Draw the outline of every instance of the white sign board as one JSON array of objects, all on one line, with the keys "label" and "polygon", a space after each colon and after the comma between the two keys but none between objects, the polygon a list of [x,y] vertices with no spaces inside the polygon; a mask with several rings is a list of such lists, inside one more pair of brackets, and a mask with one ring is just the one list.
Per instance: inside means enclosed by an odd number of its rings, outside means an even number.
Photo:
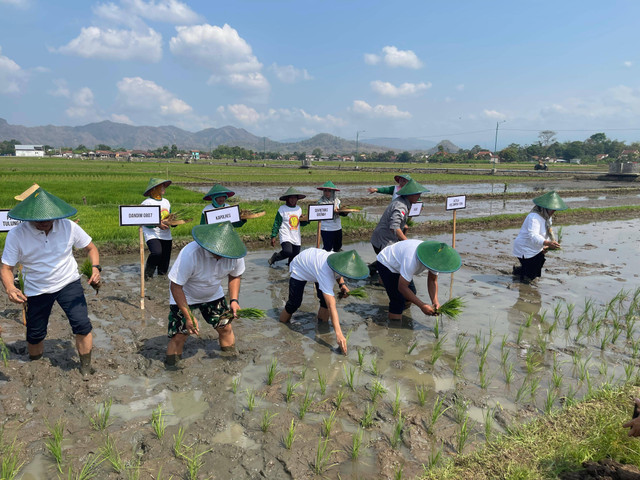
[{"label": "white sign board", "polygon": [[318,204],[316,205],[309,205],[308,215],[309,217],[309,221],[325,221],[332,220],[334,216],[334,204]]},{"label": "white sign board", "polygon": [[7,214],[10,210],[0,210],[0,232],[6,232],[10,230],[16,226],[22,222],[20,221],[9,218]]},{"label": "white sign board", "polygon": [[227,221],[234,223],[240,221],[240,213],[239,206],[235,205],[235,206],[224,207],[216,209],[205,211],[205,220],[207,224],[211,224],[220,223]]},{"label": "white sign board", "polygon": [[466,208],[466,195],[461,195],[463,196],[447,197],[446,202],[446,211],[453,210],[462,209]]},{"label": "white sign board", "polygon": [[412,203],[410,210],[408,214],[408,217],[412,217],[419,216],[423,207],[423,203],[422,202]]},{"label": "white sign board", "polygon": [[120,226],[158,226],[161,222],[161,214],[159,205],[120,205]]}]

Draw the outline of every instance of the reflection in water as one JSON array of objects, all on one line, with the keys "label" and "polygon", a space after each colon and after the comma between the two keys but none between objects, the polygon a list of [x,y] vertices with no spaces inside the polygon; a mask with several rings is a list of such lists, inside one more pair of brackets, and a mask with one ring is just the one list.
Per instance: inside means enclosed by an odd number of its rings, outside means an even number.
[{"label": "reflection in water", "polygon": [[518,290],[518,297],[513,306],[508,309],[507,316],[509,324],[509,330],[515,338],[521,326],[525,324],[531,315],[536,321],[540,321],[540,311],[542,306],[541,297],[537,285],[525,284],[514,280],[513,287]]}]

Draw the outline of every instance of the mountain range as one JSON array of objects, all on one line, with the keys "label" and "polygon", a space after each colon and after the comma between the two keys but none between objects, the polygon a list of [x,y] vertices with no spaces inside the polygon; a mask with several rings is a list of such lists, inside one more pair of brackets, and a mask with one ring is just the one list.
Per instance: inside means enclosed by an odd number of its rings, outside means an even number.
[{"label": "mountain range", "polygon": [[[392,150],[398,152],[403,150],[429,152],[437,151],[437,145],[433,142],[412,138],[374,138],[358,142],[325,133],[318,134],[310,138],[293,142],[277,142],[265,137],[256,136],[244,129],[231,126],[205,129],[194,133],[172,126],[134,126],[107,120],[76,127],[51,125],[32,127],[10,124],[4,119],[0,118],[0,141],[16,140],[23,144],[47,145],[58,148],[63,147],[75,148],[82,144],[91,149],[100,144],[108,145],[113,148],[120,148],[139,150],[152,150],[166,145],[170,146],[174,144],[180,149],[212,150],[220,145],[237,146],[256,151],[274,151],[283,153],[304,152],[310,153],[318,147],[324,154],[345,154],[357,150],[363,153]],[[456,152],[459,148],[447,140],[440,142],[448,152]]]}]

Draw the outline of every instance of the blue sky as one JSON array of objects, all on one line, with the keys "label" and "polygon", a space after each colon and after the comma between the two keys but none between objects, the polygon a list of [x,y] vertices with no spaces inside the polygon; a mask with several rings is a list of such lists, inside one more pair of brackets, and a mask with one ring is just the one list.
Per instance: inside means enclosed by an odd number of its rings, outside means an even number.
[{"label": "blue sky", "polygon": [[0,0],[0,117],[17,125],[78,125],[105,120],[141,125],[174,125],[190,131],[232,125],[275,140],[305,137],[325,132],[349,139],[379,137],[417,137],[436,142],[446,138],[465,148],[476,144],[493,149],[496,125],[499,121],[498,150],[513,142],[527,145],[537,141],[539,130],[555,130],[559,140],[583,140],[597,131],[627,142],[640,140],[640,53],[637,29],[640,1],[479,1],[241,0],[212,1],[147,0]]}]

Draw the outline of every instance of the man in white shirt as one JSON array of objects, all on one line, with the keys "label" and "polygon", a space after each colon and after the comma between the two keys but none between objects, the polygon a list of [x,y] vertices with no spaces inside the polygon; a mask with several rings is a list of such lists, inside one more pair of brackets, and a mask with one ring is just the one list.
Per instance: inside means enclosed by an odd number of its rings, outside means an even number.
[{"label": "man in white shirt", "polygon": [[[388,319],[393,320],[401,320],[406,301],[412,303],[419,307],[425,315],[435,315],[440,305],[438,298],[438,273],[450,273],[458,270],[462,264],[459,254],[451,247],[443,243],[408,239],[388,246],[377,255],[378,267],[378,272],[389,297],[389,308]],[[430,305],[420,299],[416,294],[415,287],[411,288],[413,277],[423,272],[428,269],[428,291],[432,304]]]},{"label": "man in white shirt", "polygon": [[368,268],[355,250],[333,253],[317,248],[310,248],[303,251],[293,259],[290,265],[289,297],[284,309],[280,315],[280,321],[287,324],[302,303],[304,288],[307,282],[311,281],[315,283],[317,296],[320,302],[320,307],[318,311],[318,322],[327,322],[331,319],[338,345],[343,354],[347,355],[347,343],[340,326],[335,297],[333,290],[333,283],[337,282],[343,296],[348,296],[349,290],[343,278],[362,279],[366,278],[369,274]]},{"label": "man in white shirt", "polygon": [[[179,254],[169,273],[170,285],[170,308],[168,328],[169,343],[167,348],[165,364],[170,369],[176,369],[181,359],[184,345],[190,334],[199,334],[199,326],[192,311],[199,310],[204,320],[215,328],[218,333],[221,350],[227,352],[235,352],[235,338],[231,324],[240,308],[238,299],[242,274],[245,269],[244,257],[248,251],[230,222],[221,223],[195,226],[192,230],[194,241],[186,245]],[[222,281],[228,278],[229,305],[225,299]]]},{"label": "man in white shirt", "polygon": [[[37,360],[42,357],[49,318],[53,305],[56,300],[67,316],[76,340],[76,345],[80,359],[80,372],[85,377],[94,372],[91,366],[92,336],[92,326],[88,316],[87,308],[77,264],[73,256],[73,248],[83,248],[92,262],[93,269],[88,283],[97,284],[100,280],[99,251],[81,227],[66,218],[75,214],[77,210],[62,200],[39,187],[34,193],[7,213],[9,217],[23,222],[7,233],[0,271],[1,280],[11,302],[26,305],[26,340],[30,360]],[[13,270],[18,263],[23,265],[24,292],[15,286]]]}]

